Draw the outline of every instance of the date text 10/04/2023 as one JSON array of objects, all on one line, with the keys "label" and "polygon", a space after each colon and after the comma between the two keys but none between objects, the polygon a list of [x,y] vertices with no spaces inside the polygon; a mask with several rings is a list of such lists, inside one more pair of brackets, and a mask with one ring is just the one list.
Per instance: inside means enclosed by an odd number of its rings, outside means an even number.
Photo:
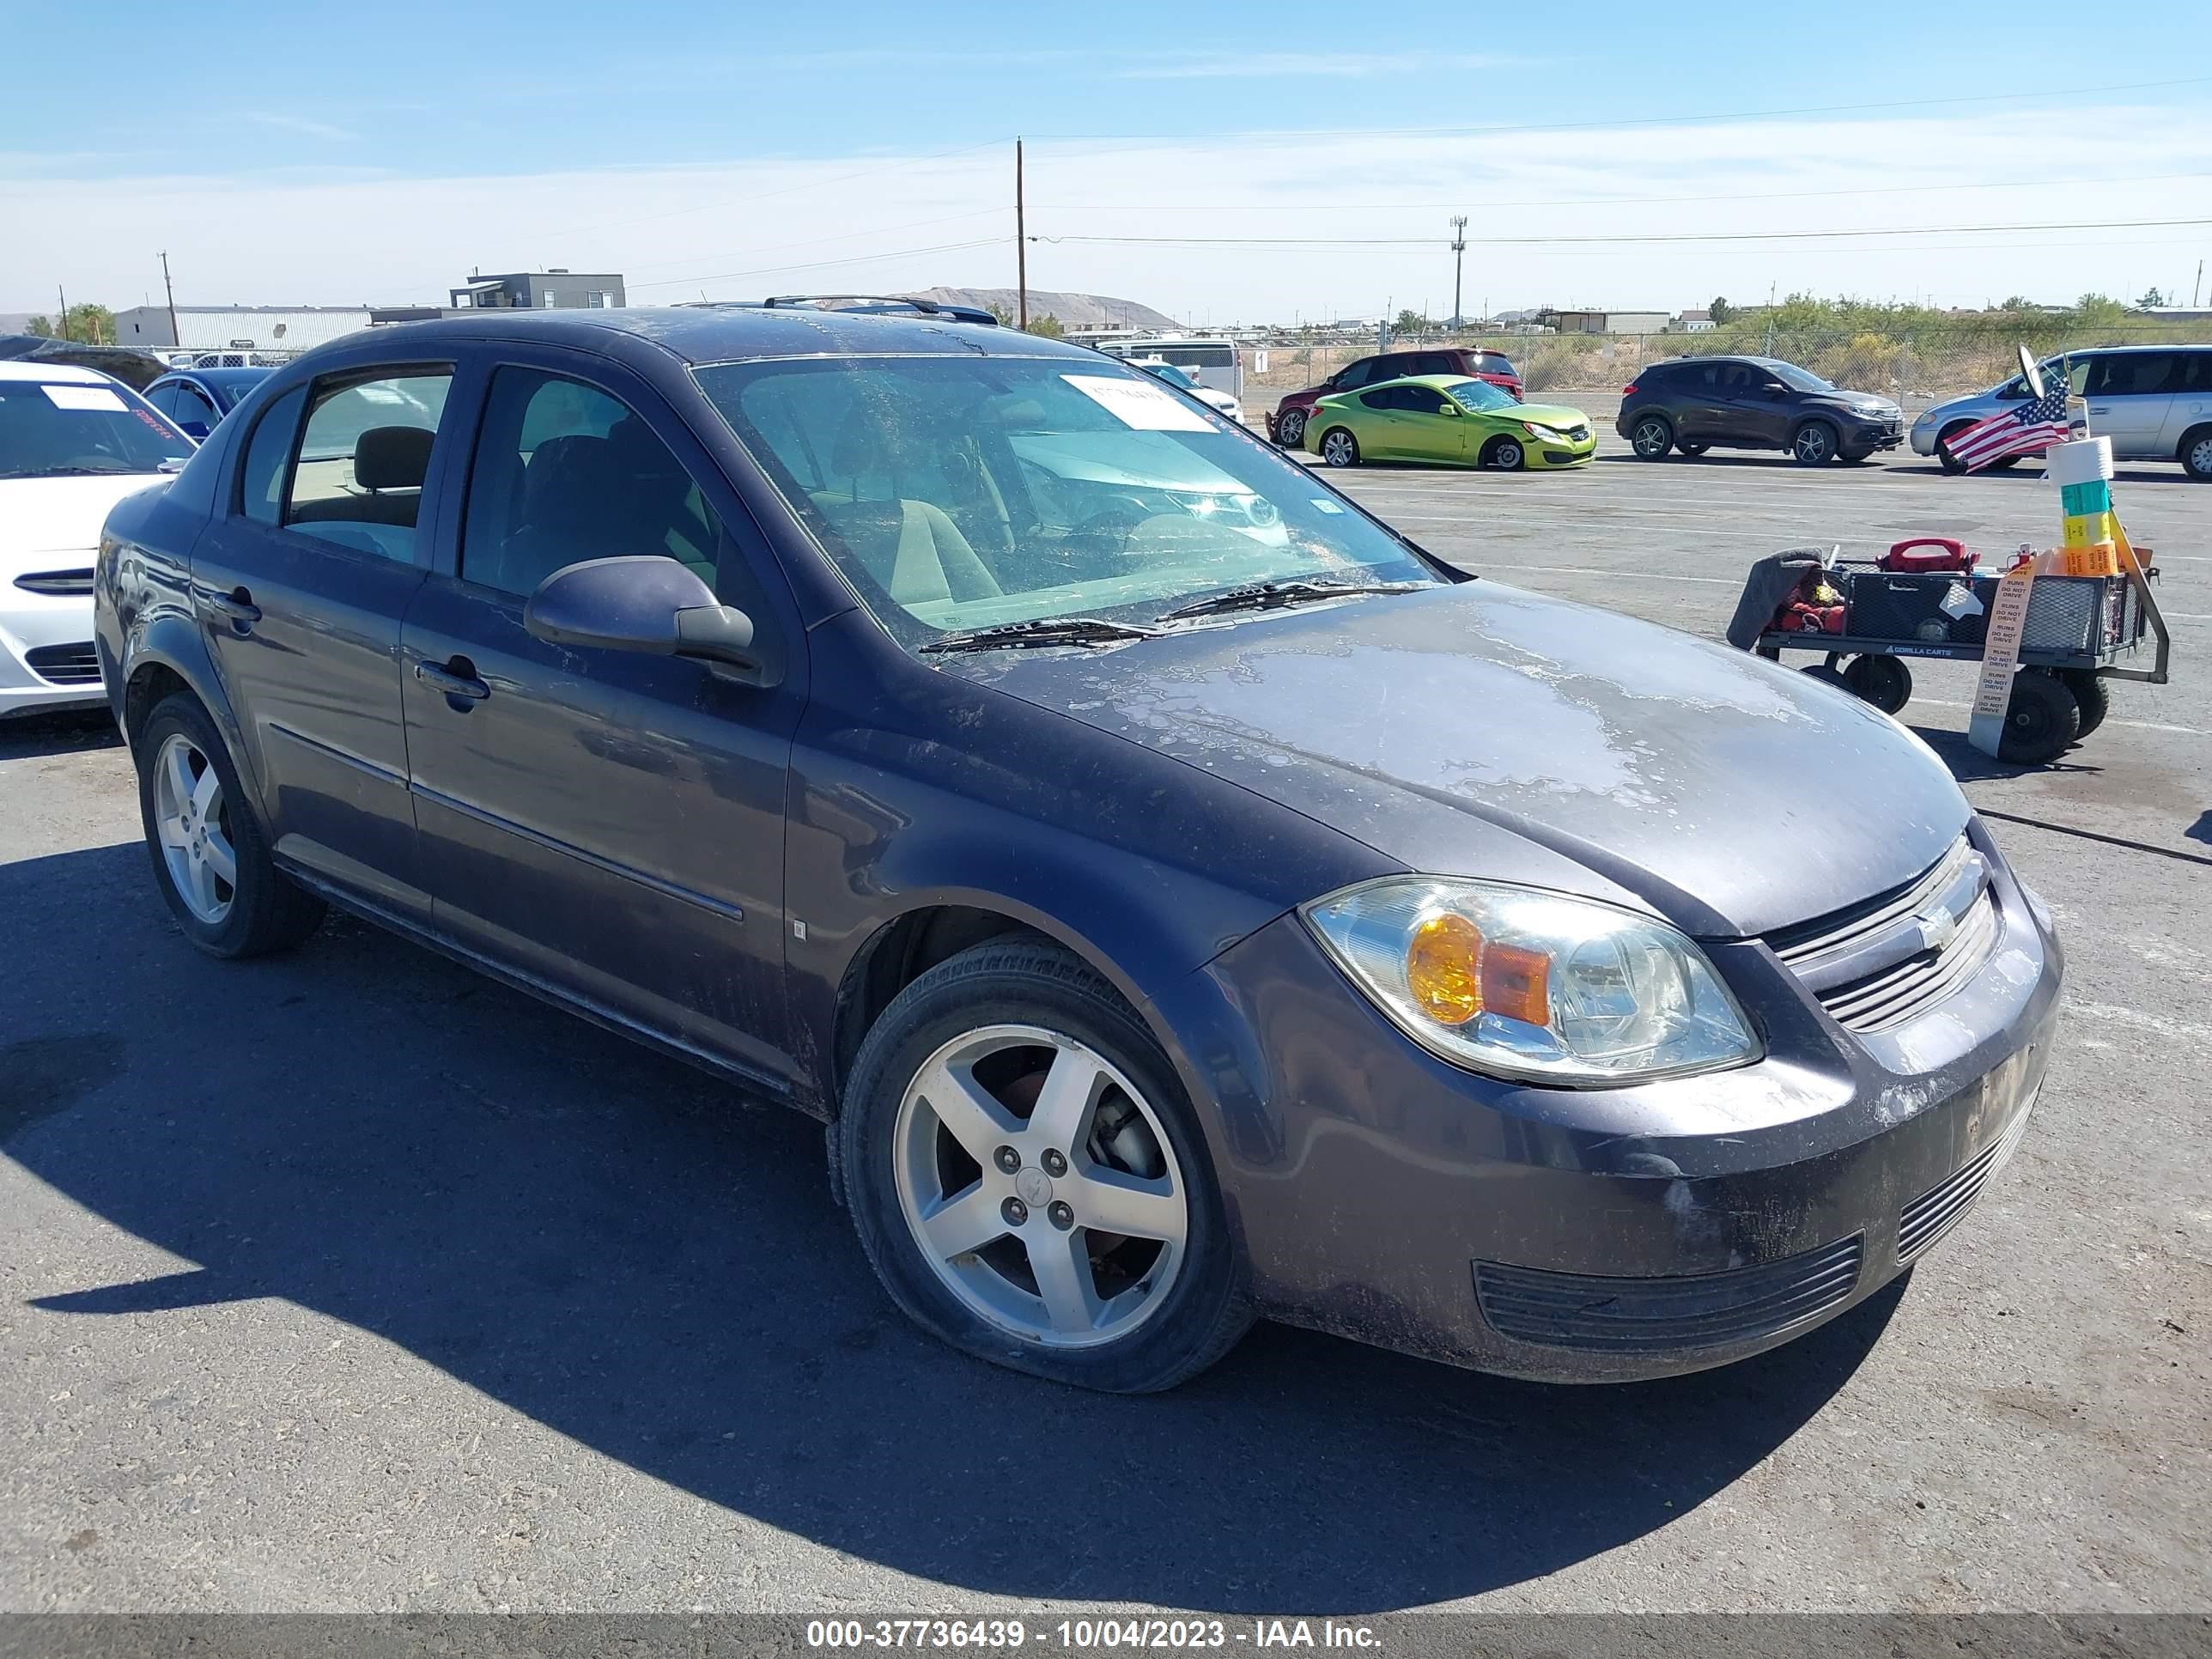
[{"label": "date text 10/04/2023", "polygon": [[1381,1644],[1370,1626],[1328,1620],[1259,1619],[1235,1627],[1219,1619],[1106,1618],[1060,1620],[1030,1627],[1024,1620],[918,1618],[809,1620],[805,1631],[808,1647],[817,1649],[1011,1650],[1030,1645],[1070,1650],[1306,1648],[1377,1650]]}]

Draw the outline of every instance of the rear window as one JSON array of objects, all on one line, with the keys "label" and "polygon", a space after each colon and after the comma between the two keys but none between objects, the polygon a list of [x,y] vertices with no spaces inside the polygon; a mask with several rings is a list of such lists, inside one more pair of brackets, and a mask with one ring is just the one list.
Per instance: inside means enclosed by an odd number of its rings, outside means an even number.
[{"label": "rear window", "polygon": [[1509,358],[1500,353],[1485,351],[1479,354],[1479,372],[1517,377],[1517,371]]}]

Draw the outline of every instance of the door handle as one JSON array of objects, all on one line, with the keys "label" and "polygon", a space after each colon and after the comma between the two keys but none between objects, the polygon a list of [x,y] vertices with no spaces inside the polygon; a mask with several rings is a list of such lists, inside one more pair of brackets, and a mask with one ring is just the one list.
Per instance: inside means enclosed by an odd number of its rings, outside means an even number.
[{"label": "door handle", "polygon": [[2088,409],[2088,413],[2102,415],[2111,413],[2109,406],[2104,405],[2091,405]]},{"label": "door handle", "polygon": [[206,596],[210,607],[223,615],[243,633],[260,620],[263,614],[259,607],[252,603],[249,591],[241,586],[228,592],[210,592]]},{"label": "door handle", "polygon": [[413,671],[416,678],[445,695],[449,699],[472,703],[483,701],[490,696],[490,687],[474,674],[473,666],[465,658],[455,657],[443,666],[424,660],[416,662]]}]

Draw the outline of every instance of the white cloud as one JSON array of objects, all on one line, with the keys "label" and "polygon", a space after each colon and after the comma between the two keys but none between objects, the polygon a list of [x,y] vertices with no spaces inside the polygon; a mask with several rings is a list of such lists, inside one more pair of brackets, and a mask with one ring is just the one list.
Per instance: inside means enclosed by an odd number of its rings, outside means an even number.
[{"label": "white cloud", "polygon": [[[1724,293],[1741,303],[1776,288],[1978,304],[2016,292],[2063,301],[2091,288],[2130,297],[2152,284],[2186,291],[2206,238],[2201,228],[1801,242],[1534,243],[1507,239],[2212,217],[2212,111],[2165,110],[2155,121],[2118,109],[2074,112],[2064,150],[2053,159],[2045,114],[2024,112],[1901,119],[1750,122],[1538,132],[1266,134],[1189,142],[1031,144],[1027,159],[1034,285],[1125,295],[1199,323],[1376,314],[1388,303],[1447,313],[1452,292],[1448,216],[1469,214],[1465,307],[1577,304],[1677,308]],[[300,173],[94,180],[0,169],[0,215],[15,231],[0,248],[0,308],[30,308],[57,278],[74,295],[127,305],[160,274],[144,249],[169,248],[180,300],[198,303],[395,303],[438,299],[472,268],[615,270],[637,278],[640,302],[839,286],[1006,285],[1013,280],[1009,157],[994,148],[927,159],[876,155],[417,179]],[[1162,238],[1423,239],[1422,246],[1167,246],[1054,240],[1084,234]]]}]

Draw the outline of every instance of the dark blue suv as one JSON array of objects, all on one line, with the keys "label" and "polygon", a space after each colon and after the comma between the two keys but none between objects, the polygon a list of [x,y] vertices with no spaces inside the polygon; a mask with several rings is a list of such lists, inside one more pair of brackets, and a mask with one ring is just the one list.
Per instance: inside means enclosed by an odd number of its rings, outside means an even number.
[{"label": "dark blue suv", "polygon": [[[218,957],[296,944],[334,902],[830,1123],[832,1176],[889,1295],[926,1327],[972,1352],[1075,1384],[1161,1389],[1218,1357],[1257,1313],[1526,1376],[1626,1379],[1711,1365],[1772,1346],[1868,1297],[1957,1221],[2021,1137],[2043,1074],[2062,970],[2050,923],[1927,750],[1855,697],[1744,653],[1451,571],[1230,422],[1099,354],[963,320],[781,308],[492,314],[363,331],[271,374],[165,489],[131,497],[108,520],[94,584],[100,671],[136,762],[154,878],[185,939]],[[1789,787],[1815,756],[1824,787]]]}]

